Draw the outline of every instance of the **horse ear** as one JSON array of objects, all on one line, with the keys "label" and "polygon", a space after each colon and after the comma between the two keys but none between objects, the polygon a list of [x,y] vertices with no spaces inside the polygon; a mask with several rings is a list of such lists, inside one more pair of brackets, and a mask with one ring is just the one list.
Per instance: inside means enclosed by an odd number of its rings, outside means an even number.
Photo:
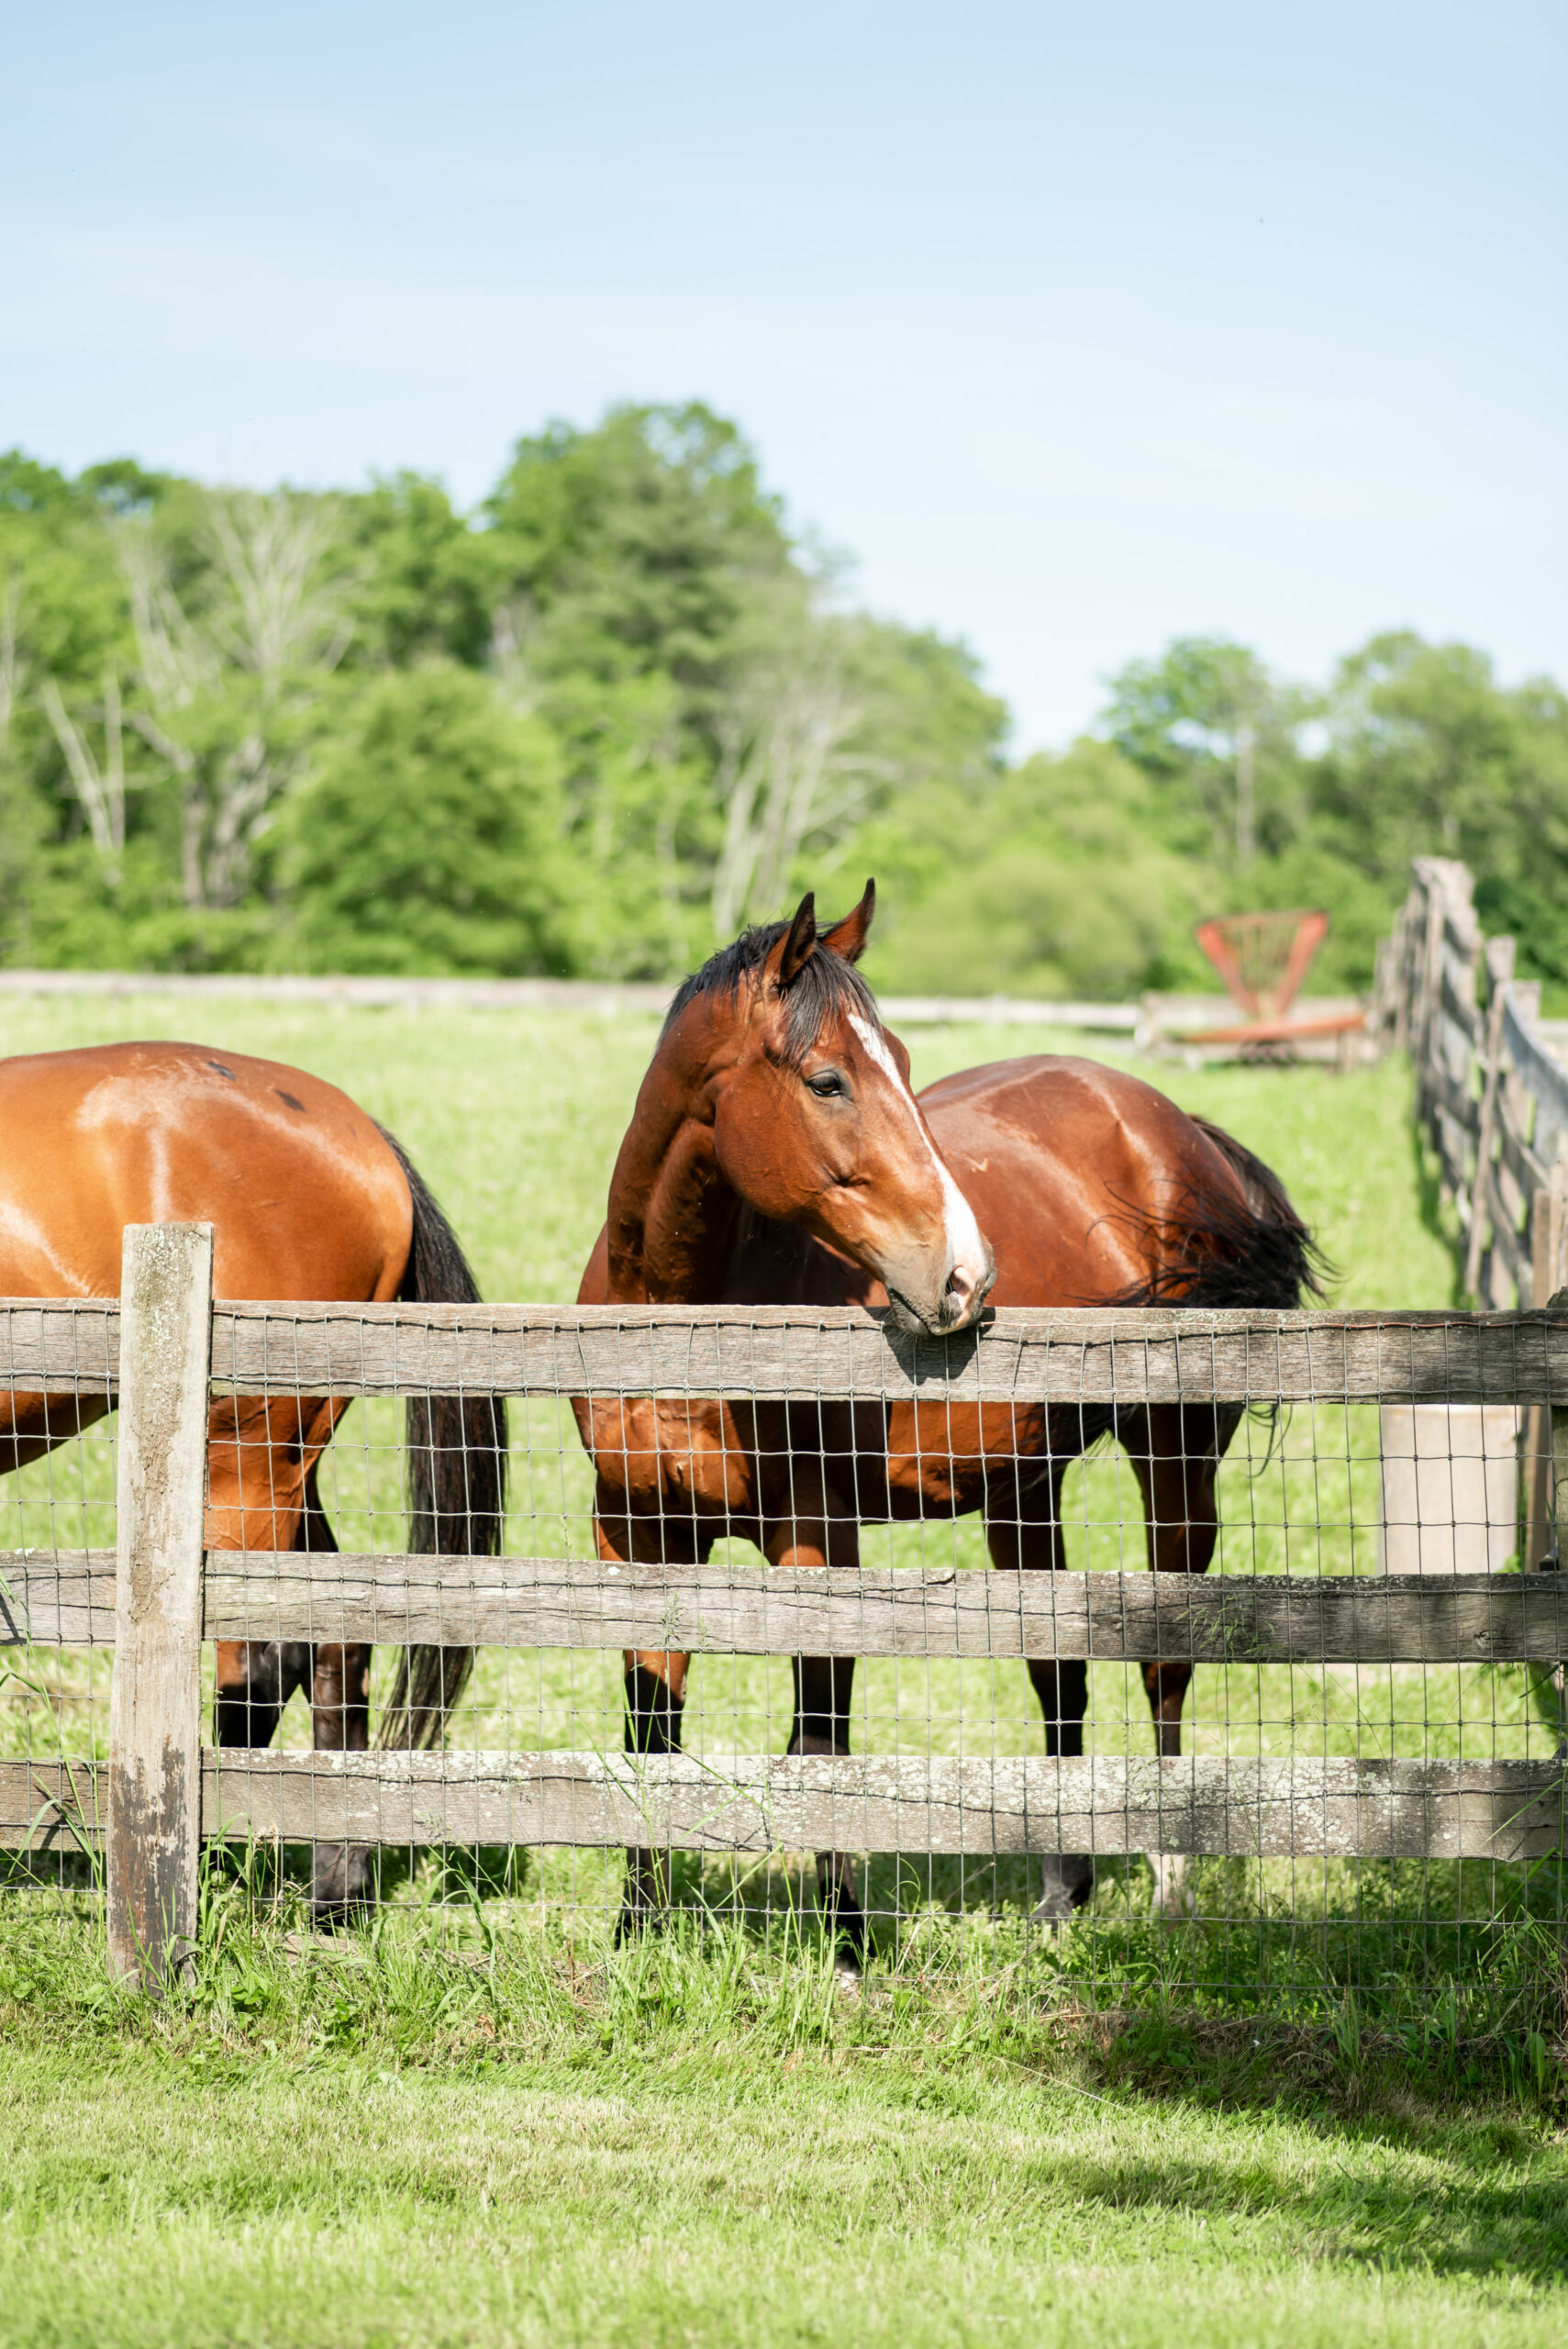
[{"label": "horse ear", "polygon": [[815,952],[818,941],[815,915],[814,894],[808,892],[800,902],[782,947],[774,983],[781,988],[787,988]]},{"label": "horse ear", "polygon": [[851,912],[822,934],[822,943],[848,962],[856,963],[864,952],[875,907],[875,880],[868,877],[862,901]]}]

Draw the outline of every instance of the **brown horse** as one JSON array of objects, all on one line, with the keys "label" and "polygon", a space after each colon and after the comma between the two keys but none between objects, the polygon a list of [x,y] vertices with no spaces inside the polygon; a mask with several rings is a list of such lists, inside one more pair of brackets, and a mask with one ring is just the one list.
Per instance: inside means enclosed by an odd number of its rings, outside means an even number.
[{"label": "brown horse", "polygon": [[[1038,1056],[971,1070],[912,1096],[907,1053],[881,1022],[856,964],[875,902],[872,884],[853,914],[819,935],[809,896],[791,921],[749,931],[687,981],[675,996],[612,1176],[607,1218],[579,1292],[584,1303],[885,1304],[906,1330],[961,1330],[984,1306],[1131,1305],[1294,1307],[1314,1282],[1311,1241],[1276,1178],[1240,1145],[1136,1079],[1084,1060]],[[597,1546],[606,1559],[701,1563],[724,1532],[751,1539],[773,1564],[855,1565],[859,1523],[984,1511],[993,1564],[1007,1570],[1062,1568],[1061,1485],[1071,1460],[1112,1431],[1128,1451],[1145,1503],[1150,1564],[1161,1571],[1203,1573],[1216,1546],[1218,1465],[1242,1414],[1240,1407],[957,1408],[940,1399],[913,1404],[579,1401],[578,1426],[595,1464]],[[678,1747],[688,1656],[640,1651],[627,1653],[628,1746],[655,1753]],[[847,1753],[853,1660],[797,1657],[791,1753]],[[1042,1658],[1029,1663],[1052,1756],[1082,1753],[1087,1665]],[[1161,1753],[1175,1754],[1191,1664],[1174,1660],[1144,1668]],[[820,1857],[823,1901],[851,1956],[863,1945],[863,1922],[849,1861]],[[1091,1857],[1048,1858],[1040,1916],[1059,1922],[1093,1890]],[[663,1896],[656,1861],[632,1853],[622,1933],[637,1928]],[[1178,1888],[1155,1863],[1161,1898]]]},{"label": "brown horse", "polygon": [[[0,1062],[0,1295],[36,1297],[118,1296],[123,1228],[128,1223],[201,1220],[215,1226],[214,1292],[229,1299],[476,1302],[474,1280],[450,1227],[397,1143],[336,1087],[284,1065],[176,1042],[147,1041]],[[317,1464],[348,1403],[342,1398],[272,1397],[215,1398],[210,1411],[206,1542],[213,1550],[336,1549],[317,1490]],[[413,1550],[495,1552],[501,1537],[506,1443],[504,1406],[485,1399],[417,1398],[407,1408]],[[294,1690],[309,1686],[317,1748],[364,1750],[369,1742],[369,1646],[250,1641],[218,1643],[215,1731],[221,1746],[266,1745]],[[432,1743],[473,1661],[470,1650],[428,1648],[406,1654],[381,1731],[384,1743]],[[0,1395],[0,1473],[39,1456],[109,1410],[111,1396]],[[322,1916],[339,1917],[363,1901],[370,1868],[361,1849],[317,1847],[312,1897]]]}]

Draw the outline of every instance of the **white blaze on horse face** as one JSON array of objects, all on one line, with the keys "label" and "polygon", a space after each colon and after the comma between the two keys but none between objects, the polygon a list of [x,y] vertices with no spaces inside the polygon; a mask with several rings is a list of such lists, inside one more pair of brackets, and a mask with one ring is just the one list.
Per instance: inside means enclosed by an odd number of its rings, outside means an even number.
[{"label": "white blaze on horse face", "polygon": [[849,1020],[870,1059],[887,1078],[907,1109],[919,1138],[937,1173],[941,1188],[949,1256],[948,1290],[961,1307],[966,1305],[978,1288],[990,1286],[993,1266],[989,1252],[981,1234],[973,1208],[957,1185],[934,1144],[910,1090],[882,1031],[852,1011]]}]

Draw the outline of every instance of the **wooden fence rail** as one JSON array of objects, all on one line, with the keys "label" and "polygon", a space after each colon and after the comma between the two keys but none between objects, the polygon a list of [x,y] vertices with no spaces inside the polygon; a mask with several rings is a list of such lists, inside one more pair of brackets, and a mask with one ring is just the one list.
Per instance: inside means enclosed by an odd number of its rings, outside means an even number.
[{"label": "wooden fence rail", "polygon": [[1568,1310],[1507,1314],[1002,1313],[965,1340],[914,1343],[865,1312],[213,1304],[209,1227],[128,1229],[121,1305],[0,1302],[0,1382],[58,1396],[61,1427],[76,1397],[118,1397],[120,1417],[117,1549],[0,1553],[0,1643],[115,1644],[108,1763],[0,1762],[0,1847],[106,1849],[111,1949],[117,1966],[158,1982],[186,1963],[195,1925],[198,1841],[236,1835],[317,1842],[634,1844],[718,1851],[819,1848],[996,1854],[1066,1851],[1529,1857],[1562,1843],[1564,1763],[1462,1761],[634,1756],[573,1752],[296,1754],[200,1746],[199,1643],[231,1637],[615,1650],[673,1646],[726,1653],[1189,1659],[1224,1664],[1557,1661],[1568,1653],[1568,1577],[1475,1575],[1189,1578],[1124,1572],[1040,1576],[990,1571],[627,1566],[590,1559],[206,1551],[202,1475],[212,1389],[255,1393],[747,1396],[932,1406],[980,1402],[1025,1409],[1127,1401],[1507,1402],[1551,1411],[1555,1481],[1568,1502]]},{"label": "wooden fence rail", "polygon": [[[677,1648],[695,1653],[1174,1660],[1231,1664],[1555,1662],[1568,1653],[1568,1576],[1480,1574],[1192,1577],[1140,1571],[1020,1576],[987,1569],[612,1564],[586,1558],[256,1553],[206,1554],[199,1626],[203,1640],[249,1639],[599,1650]],[[73,1553],[58,1565],[28,1553],[0,1553],[0,1645],[109,1645],[117,1628],[116,1556],[106,1551]]]},{"label": "wooden fence rail", "polygon": [[[1538,1311],[1199,1312],[1174,1308],[999,1310],[978,1330],[940,1340],[909,1339],[884,1314],[850,1308],[595,1308],[218,1303],[211,1308],[210,1366],[215,1385],[239,1393],[400,1397],[462,1392],[547,1396],[711,1397],[1064,1407],[1172,1402],[1568,1404],[1568,1308]],[[0,1300],[0,1386],[80,1399],[119,1390],[120,1321],[117,1307]]]},{"label": "wooden fence rail", "polygon": [[[407,1845],[650,1846],[715,1853],[833,1850],[995,1855],[1069,1852],[1167,1852],[1229,1855],[1531,1859],[1562,1846],[1563,1766],[1550,1763],[1178,1757],[1173,1760],[643,1755],[581,1752],[289,1754],[227,1748],[201,1756],[201,1824],[207,1839]],[[0,1762],[0,1846],[38,1850],[100,1845],[106,1765]]]}]

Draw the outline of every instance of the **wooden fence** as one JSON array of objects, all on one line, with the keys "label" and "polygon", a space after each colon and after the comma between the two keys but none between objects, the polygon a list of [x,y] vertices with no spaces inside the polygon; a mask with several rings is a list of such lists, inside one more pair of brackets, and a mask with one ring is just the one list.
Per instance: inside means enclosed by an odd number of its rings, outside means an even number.
[{"label": "wooden fence", "polygon": [[[1438,1157],[1441,1195],[1457,1217],[1461,1233],[1462,1289],[1475,1302],[1495,1308],[1545,1305],[1568,1286],[1568,1072],[1556,1055],[1568,1041],[1563,1024],[1541,1019],[1541,984],[1515,976],[1515,940],[1484,937],[1473,906],[1473,880],[1462,862],[1425,856],[1413,861],[1411,890],[1392,935],[1380,951],[1373,1023],[1386,1041],[1409,1052],[1417,1080],[1416,1117]],[[1526,1564],[1537,1565],[1551,1543],[1553,1524],[1544,1464],[1548,1448],[1538,1415],[1527,1413],[1521,1430]]]},{"label": "wooden fence", "polygon": [[1455,1210],[1463,1236],[1462,1279],[1466,1293],[1484,1306],[1542,1305],[1565,1281],[1563,1205],[1568,1196],[1568,1073],[1556,1058],[1562,1025],[1541,1020],[1541,985],[1515,977],[1515,941],[1484,937],[1473,907],[1472,876],[1457,861],[1423,857],[1414,862],[1411,890],[1391,938],[1380,952],[1374,1020],[1390,1041],[1409,1051],[1417,1076],[1417,1114],[1438,1155],[1443,1196]]},{"label": "wooden fence", "polygon": [[0,1845],[39,1851],[69,1837],[106,1852],[110,1950],[119,1970],[156,1980],[184,1961],[195,1929],[199,1842],[215,1838],[395,1844],[500,1842],[744,1851],[836,1849],[990,1854],[1064,1851],[1529,1858],[1562,1845],[1562,1761],[914,1758],[629,1755],[576,1751],[305,1753],[203,1748],[199,1715],[201,1642],[257,1636],[259,1607],[270,1638],[606,1649],[682,1646],[706,1653],[1446,1664],[1559,1659],[1568,1653],[1568,1580],[1559,1575],[1174,1576],[616,1565],[579,1558],[225,1553],[204,1549],[204,1485],[210,1391],[350,1397],[469,1392],[1047,1401],[1519,1402],[1551,1411],[1553,1493],[1568,1489],[1568,1313],[1406,1314],[1005,1311],[962,1339],[915,1342],[859,1310],[672,1309],[214,1304],[208,1226],[128,1230],[121,1302],[0,1305],[0,1378],[18,1391],[118,1397],[117,1550],[0,1554],[0,1641],[116,1643],[106,1763],[0,1762]]}]

